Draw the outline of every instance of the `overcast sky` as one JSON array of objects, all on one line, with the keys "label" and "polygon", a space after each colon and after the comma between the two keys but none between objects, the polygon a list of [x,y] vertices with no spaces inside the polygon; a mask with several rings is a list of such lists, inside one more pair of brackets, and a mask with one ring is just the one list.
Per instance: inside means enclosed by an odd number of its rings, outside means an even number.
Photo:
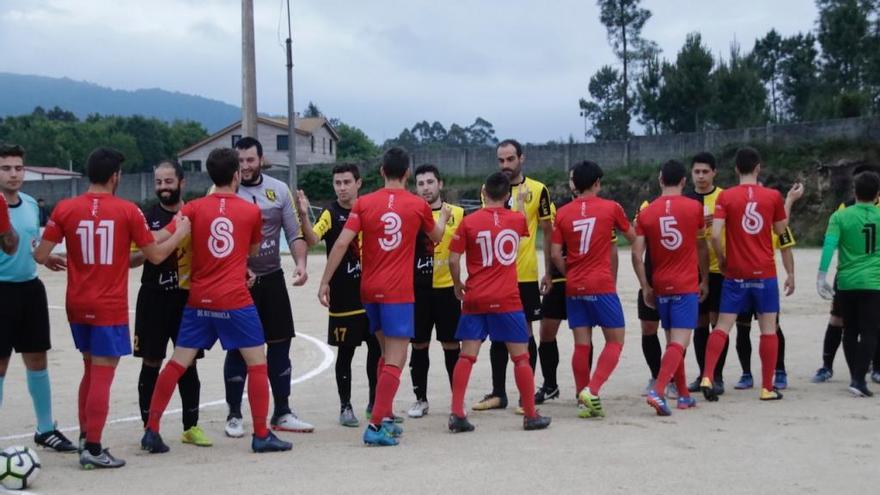
[{"label": "overcast sky", "polygon": [[[615,63],[593,0],[449,0],[444,2],[433,0],[291,0],[293,15],[296,107],[300,109],[313,100],[325,114],[358,126],[380,143],[420,120],[469,125],[478,115],[493,123],[499,137],[513,137],[532,142],[583,137],[584,125],[578,113],[578,99],[586,94],[587,79],[602,65]],[[0,71],[84,80],[119,89],[162,88],[240,104],[240,0],[0,0]],[[773,26],[785,36],[814,28],[816,9],[813,0],[644,0],[643,5],[654,13],[642,35],[658,43],[665,58],[674,59],[688,32],[699,31],[712,52],[726,56],[734,39],[747,49]],[[256,50],[259,112],[286,114],[285,54],[286,20],[280,24],[282,0],[255,0]]]}]

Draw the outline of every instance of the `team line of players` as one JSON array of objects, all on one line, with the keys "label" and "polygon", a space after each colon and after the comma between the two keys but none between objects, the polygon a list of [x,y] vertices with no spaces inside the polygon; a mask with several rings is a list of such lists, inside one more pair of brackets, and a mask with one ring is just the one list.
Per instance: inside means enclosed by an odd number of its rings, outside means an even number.
[{"label": "team line of players", "polygon": [[[311,227],[305,214],[301,238],[311,245],[322,238],[328,243],[328,259],[318,297],[330,309],[329,338],[340,347],[337,368],[342,425],[357,425],[350,403],[350,362],[354,347],[364,340],[380,350],[371,381],[369,420],[363,439],[369,445],[396,445],[402,430],[391,408],[410,344],[414,348],[411,369],[417,399],[409,416],[427,414],[427,346],[434,323],[443,344],[453,397],[448,429],[454,432],[473,430],[462,405],[469,376],[484,338],[500,343],[513,360],[524,429],[546,429],[551,419],[538,414],[534,404],[558,395],[558,386],[548,381],[544,352],[535,352],[529,321],[540,317],[542,308],[529,296],[531,288],[548,295],[561,287],[566,297],[541,335],[542,347],[552,341],[560,320],[567,317],[576,342],[572,362],[580,417],[604,417],[599,392],[616,366],[623,346],[623,311],[616,293],[616,261],[612,248],[615,229],[633,243],[633,264],[641,285],[640,302],[658,315],[669,342],[646,401],[662,415],[671,414],[666,401],[667,383],[675,382],[679,409],[694,407],[685,380],[683,356],[711,289],[710,252],[723,278],[716,328],[708,338],[699,386],[708,400],[718,400],[714,369],[726,345],[726,336],[739,313],[756,312],[761,330],[762,401],[783,398],[773,382],[777,365],[779,300],[773,251],[774,234],[786,236],[787,213],[780,194],[757,183],[761,159],[753,149],[740,149],[735,162],[741,185],[715,195],[713,208],[682,195],[688,172],[683,164],[671,160],[660,169],[661,197],[642,209],[633,227],[618,203],[600,198],[602,171],[594,162],[581,162],[571,169],[570,186],[575,199],[556,211],[544,186],[522,175],[523,152],[516,141],[503,141],[497,149],[501,171],[488,177],[482,191],[484,208],[468,216],[439,200],[440,173],[430,165],[416,170],[417,187],[426,199],[407,192],[410,156],[397,147],[384,154],[381,170],[386,187],[356,200],[360,181],[356,166],[336,167],[333,177],[338,199]],[[259,277],[248,269],[248,257],[258,257],[265,228],[259,209],[236,194],[242,182],[239,152],[215,149],[206,165],[216,188],[209,196],[183,205],[182,214],[151,234],[139,209],[114,196],[122,156],[104,148],[90,155],[88,171],[92,186],[85,195],[58,204],[33,258],[53,269],[69,269],[67,311],[76,343],[86,362],[80,393],[81,463],[84,467],[118,467],[125,463],[101,448],[100,437],[107,414],[109,391],[118,357],[130,352],[126,300],[128,246],[133,242],[152,265],[159,266],[191,236],[190,288],[172,358],[157,377],[146,413],[142,448],[155,453],[169,450],[159,435],[159,420],[175,387],[203,349],[209,349],[218,338],[225,350],[237,350],[245,363],[254,429],[252,448],[258,452],[286,450],[292,447],[267,429],[269,383],[264,346],[269,337],[251,295]],[[538,286],[535,234],[539,224],[545,229],[545,277]],[[493,351],[493,391],[474,407],[478,410],[506,406],[506,394],[497,393]],[[591,375],[593,326],[602,326],[606,344]],[[540,353],[546,384],[534,395],[534,366]],[[82,290],[87,280],[104,280],[102,295]],[[67,240],[67,261],[51,254],[54,244]],[[467,284],[461,282],[460,255],[467,258]],[[299,212],[308,212],[308,199],[298,193]],[[793,273],[789,271],[785,292],[794,291]],[[714,210],[711,232],[705,226],[706,213]],[[300,280],[305,263],[297,264]]]}]

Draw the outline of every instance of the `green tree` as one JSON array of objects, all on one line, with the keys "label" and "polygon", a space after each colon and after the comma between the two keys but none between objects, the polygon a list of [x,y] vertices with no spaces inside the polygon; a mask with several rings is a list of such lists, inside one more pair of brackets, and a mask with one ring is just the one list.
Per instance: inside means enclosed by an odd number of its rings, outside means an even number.
[{"label": "green tree", "polygon": [[306,109],[303,113],[303,118],[312,118],[319,117],[323,116],[323,115],[318,107],[314,102],[310,101]]},{"label": "green tree", "polygon": [[783,110],[788,120],[797,121],[809,120],[816,104],[815,99],[820,90],[820,83],[816,68],[818,53],[815,36],[811,33],[804,34],[800,33],[787,38],[783,41],[782,48],[784,55],[779,65],[781,74],[780,89]]},{"label": "green tree", "polygon": [[659,98],[663,125],[666,130],[673,132],[693,132],[703,129],[713,95],[713,89],[710,74],[714,63],[711,52],[702,43],[700,33],[689,33],[684,45],[677,55],[675,64],[664,63],[662,68],[663,84]]},{"label": "green tree", "polygon": [[731,48],[729,61],[721,61],[712,74],[713,98],[709,111],[709,115],[711,122],[721,129],[732,129],[760,125],[765,121],[766,115],[765,111],[767,98],[767,92],[760,75],[759,68],[747,58],[740,54],[738,46],[734,44]]},{"label": "green tree", "polygon": [[379,154],[379,149],[373,141],[361,129],[338,121],[335,128],[340,137],[337,149],[337,160],[342,161],[365,162],[376,158]]},{"label": "green tree", "polygon": [[474,122],[465,129],[468,145],[477,146],[495,146],[499,141],[496,136],[493,124],[481,117],[477,117]]},{"label": "green tree", "polygon": [[640,7],[641,0],[596,0],[600,10],[600,21],[606,27],[608,39],[617,57],[622,63],[622,76],[618,81],[622,88],[618,91],[622,96],[622,116],[614,119],[615,123],[622,127],[613,134],[627,137],[629,133],[629,117],[631,108],[630,95],[630,72],[633,62],[639,62],[647,59],[658,51],[655,44],[642,38],[641,32],[645,24],[650,18],[652,14],[649,10]]},{"label": "green tree", "polygon": [[770,107],[773,121],[778,123],[781,119],[779,97],[777,93],[777,89],[780,85],[782,77],[781,63],[784,56],[783,39],[775,29],[771,29],[764,37],[756,40],[753,50],[751,54],[760,71],[760,75],[763,82],[770,88]]},{"label": "green tree", "polygon": [[581,99],[579,103],[582,110],[587,119],[593,124],[588,133],[598,141],[627,139],[628,135],[625,130],[625,123],[628,119],[624,106],[624,92],[620,73],[610,66],[602,66],[590,80],[588,88],[591,100]]},{"label": "green tree", "polygon": [[873,1],[869,0],[817,0],[819,15],[817,26],[817,37],[822,50],[821,55],[823,78],[839,93],[861,90],[864,76],[867,69],[867,56],[871,46],[869,34],[870,28],[869,16],[874,9]]},{"label": "green tree", "polygon": [[639,121],[645,128],[647,134],[654,135],[661,133],[662,111],[660,97],[663,83],[662,72],[662,65],[658,55],[656,54],[646,61],[645,68],[637,83],[637,110],[639,114]]}]

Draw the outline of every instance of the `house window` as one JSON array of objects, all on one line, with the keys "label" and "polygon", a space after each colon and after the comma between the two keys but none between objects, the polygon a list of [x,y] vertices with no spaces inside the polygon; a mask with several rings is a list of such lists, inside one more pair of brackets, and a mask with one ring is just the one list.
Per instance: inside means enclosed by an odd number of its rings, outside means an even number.
[{"label": "house window", "polygon": [[322,154],[326,154],[326,138],[322,138]]},{"label": "house window", "polygon": [[276,147],[277,151],[287,151],[289,148],[288,135],[280,135],[280,134],[276,136]]},{"label": "house window", "polygon": [[188,172],[197,172],[201,171],[201,160],[183,160],[181,163],[181,167]]},{"label": "house window", "polygon": [[311,136],[310,138],[310,142],[311,152],[314,153],[315,151],[315,140],[314,136]]},{"label": "house window", "polygon": [[334,141],[332,139],[329,141],[329,145],[330,153],[332,156],[334,153]]},{"label": "house window", "polygon": [[234,148],[242,136],[240,135],[232,135],[231,138],[231,147]]}]

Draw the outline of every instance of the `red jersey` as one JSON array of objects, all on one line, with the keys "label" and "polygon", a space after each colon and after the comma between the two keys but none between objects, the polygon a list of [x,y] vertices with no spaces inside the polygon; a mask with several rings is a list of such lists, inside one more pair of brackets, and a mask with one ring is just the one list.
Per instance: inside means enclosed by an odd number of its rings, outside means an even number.
[{"label": "red jersey", "polygon": [[782,196],[778,191],[758,185],[740,185],[722,191],[716,201],[714,219],[725,219],[725,238],[727,263],[725,277],[735,279],[755,279],[776,277],[776,272],[772,236],[773,223],[787,219]]},{"label": "red jersey", "polygon": [[523,310],[519,292],[516,261],[520,238],[530,236],[526,218],[522,213],[502,208],[484,208],[463,218],[460,225],[454,235],[449,248],[451,252],[466,254],[468,276],[462,310],[464,314],[503,313]]},{"label": "red jersey", "polygon": [[361,197],[355,203],[343,228],[362,233],[362,277],[360,290],[362,303],[414,303],[413,285],[415,246],[418,231],[431,232],[435,225],[431,208],[425,200],[403,189],[392,189],[384,188]]},{"label": "red jersey", "polygon": [[[187,306],[221,311],[238,309],[254,304],[247,286],[247,261],[251,246],[259,243],[262,238],[262,218],[260,208],[232,193],[214,193],[205,197],[186,203],[180,211],[191,220],[192,255],[190,291]],[[166,229],[173,232],[176,224],[170,224]]]},{"label": "red jersey", "polygon": [[702,205],[695,200],[681,196],[662,196],[652,202],[638,214],[636,225],[637,235],[645,237],[653,270],[650,281],[654,290],[657,295],[670,295],[699,293],[699,277],[697,247],[697,240],[704,238],[704,218]]},{"label": "red jersey", "polygon": [[615,281],[610,262],[613,230],[628,231],[631,225],[619,203],[595,196],[585,198],[577,198],[559,209],[554,224],[552,239],[553,244],[564,245],[567,250],[566,263],[566,296],[607,294],[616,292]]},{"label": "red jersey", "polygon": [[67,253],[67,279],[66,307],[69,322],[99,326],[128,325],[128,299],[129,254],[132,242],[140,248],[155,242],[141,211],[135,204],[106,193],[86,193],[79,196],[61,201],[54,209],[43,233],[43,239],[55,243],[65,241]]}]

